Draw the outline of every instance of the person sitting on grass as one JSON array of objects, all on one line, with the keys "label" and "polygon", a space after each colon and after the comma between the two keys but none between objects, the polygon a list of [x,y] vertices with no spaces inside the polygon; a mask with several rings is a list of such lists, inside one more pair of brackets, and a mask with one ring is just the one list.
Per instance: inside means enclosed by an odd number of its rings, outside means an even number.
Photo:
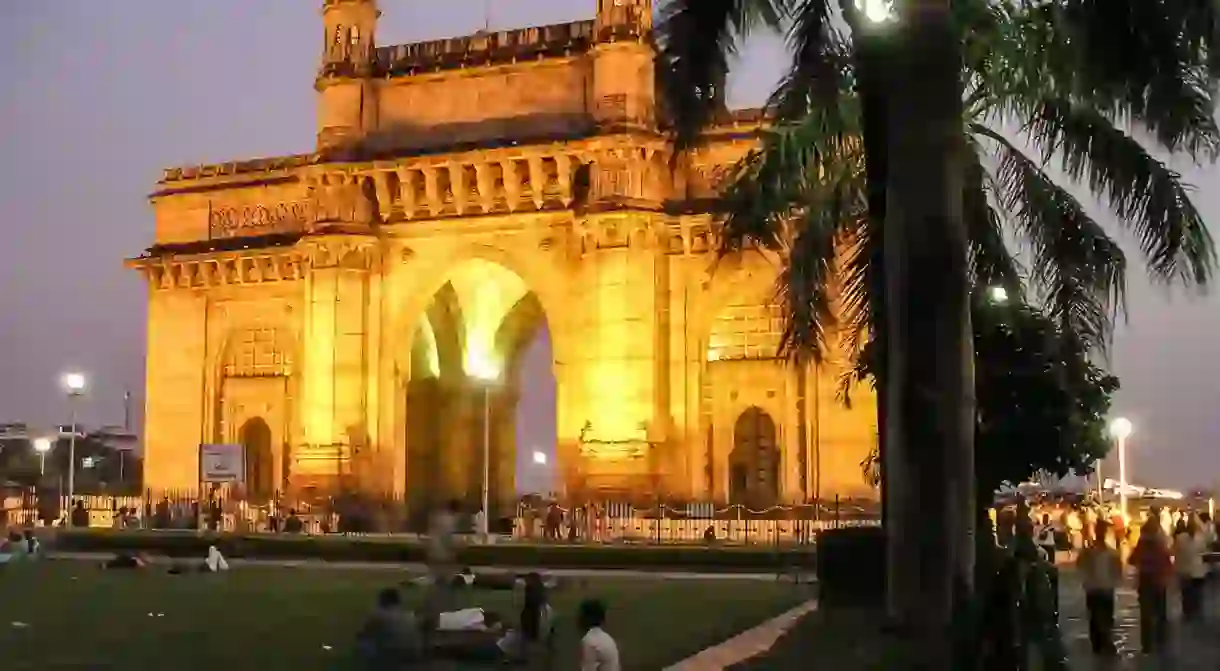
[{"label": "person sitting on grass", "polygon": [[393,588],[385,588],[378,593],[376,609],[359,630],[356,641],[356,655],[362,669],[373,671],[400,669],[420,661],[423,657],[423,644],[418,621],[413,613],[403,608],[399,591]]},{"label": "person sitting on grass", "polygon": [[603,629],[606,617],[606,607],[600,600],[585,600],[579,607],[578,626],[584,633],[581,642],[581,652],[580,671],[620,671],[620,660],[617,642]]},{"label": "person sitting on grass", "polygon": [[539,574],[533,573],[526,576],[524,599],[518,627],[504,631],[498,616],[475,609],[441,613],[437,619],[436,636],[431,647],[437,656],[464,661],[495,662],[525,662],[545,654],[551,631],[552,611],[547,602],[546,588]]}]

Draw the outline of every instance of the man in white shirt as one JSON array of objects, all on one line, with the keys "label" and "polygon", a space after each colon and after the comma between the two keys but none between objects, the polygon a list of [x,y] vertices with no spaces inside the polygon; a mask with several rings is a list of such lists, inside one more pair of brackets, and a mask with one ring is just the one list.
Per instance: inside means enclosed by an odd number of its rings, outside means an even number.
[{"label": "man in white shirt", "polygon": [[581,642],[581,660],[580,671],[621,671],[618,646],[614,639],[603,629],[606,613],[605,605],[599,600],[587,600],[581,603],[578,616],[578,625],[585,633]]}]

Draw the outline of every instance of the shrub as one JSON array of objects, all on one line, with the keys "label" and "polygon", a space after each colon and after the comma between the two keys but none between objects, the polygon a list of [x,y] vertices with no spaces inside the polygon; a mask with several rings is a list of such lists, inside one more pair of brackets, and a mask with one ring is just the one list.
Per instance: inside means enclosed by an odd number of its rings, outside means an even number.
[{"label": "shrub", "polygon": [[883,528],[878,527],[858,527],[825,531],[819,535],[817,569],[820,603],[826,606],[883,606],[885,594],[886,538]]},{"label": "shrub", "polygon": [[[365,537],[208,533],[159,531],[65,530],[59,534],[55,549],[68,552],[135,552],[173,557],[204,557],[209,545],[215,545],[231,558],[414,563],[425,561],[425,546],[418,541],[387,537]],[[762,572],[813,568],[813,554],[810,549],[766,547],[642,546],[503,543],[491,545],[464,545],[459,552],[458,562],[463,565],[480,566],[609,569],[664,569],[722,572]]]}]

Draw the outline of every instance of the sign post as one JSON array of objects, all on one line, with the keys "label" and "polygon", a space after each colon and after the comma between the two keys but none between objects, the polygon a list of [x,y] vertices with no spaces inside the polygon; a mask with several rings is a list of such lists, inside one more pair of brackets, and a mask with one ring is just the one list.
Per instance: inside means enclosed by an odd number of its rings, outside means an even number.
[{"label": "sign post", "polygon": [[200,449],[200,457],[199,461],[200,473],[200,482],[209,484],[240,483],[244,482],[245,476],[245,453],[244,446],[240,444],[201,444]]},{"label": "sign post", "polygon": [[201,529],[204,503],[204,485],[211,485],[212,489],[221,484],[240,484],[244,482],[246,469],[244,444],[201,444],[199,450],[198,468],[199,496],[196,505],[197,515],[196,526]]}]

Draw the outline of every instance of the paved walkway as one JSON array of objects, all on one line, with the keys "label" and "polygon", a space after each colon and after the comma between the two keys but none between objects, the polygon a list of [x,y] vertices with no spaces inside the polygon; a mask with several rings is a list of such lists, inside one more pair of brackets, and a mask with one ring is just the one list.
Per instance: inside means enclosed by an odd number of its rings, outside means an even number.
[{"label": "paved walkway", "polygon": [[[491,567],[477,566],[477,571],[490,574],[520,574],[534,569],[554,576],[577,578],[606,577],[611,578],[641,578],[675,580],[736,580],[775,581],[781,578],[780,572],[760,573],[707,573],[682,571],[630,570],[559,568]],[[422,563],[366,562],[340,561],[256,559],[229,558],[228,563],[233,566],[244,565],[295,568],[372,571],[395,571],[424,574],[428,568]],[[49,552],[48,559],[56,560],[103,562],[113,557],[114,553]],[[145,555],[150,563],[167,565],[183,561],[182,559],[153,555]],[[787,572],[782,579],[792,580],[793,576]],[[802,580],[811,581],[813,576],[802,576]],[[197,561],[202,562],[204,557],[199,557]]]},{"label": "paved walkway", "polygon": [[1092,655],[1088,638],[1087,613],[1079,583],[1066,572],[1061,596],[1062,632],[1069,651],[1072,671],[1088,671],[1092,669],[1118,670],[1169,669],[1176,671],[1215,671],[1220,668],[1220,638],[1216,634],[1220,619],[1220,587],[1209,586],[1206,604],[1206,620],[1198,624],[1185,624],[1180,621],[1180,614],[1175,603],[1176,598],[1171,595],[1171,651],[1161,658],[1143,656],[1140,652],[1138,606],[1135,592],[1131,589],[1119,590],[1116,618],[1116,634],[1119,656],[1117,660],[1099,660]]},{"label": "paved walkway", "polygon": [[804,616],[814,611],[817,607],[816,601],[811,600],[736,636],[718,645],[708,648],[697,654],[665,669],[665,671],[722,671],[734,665],[770,651],[780,637],[786,633]]}]

